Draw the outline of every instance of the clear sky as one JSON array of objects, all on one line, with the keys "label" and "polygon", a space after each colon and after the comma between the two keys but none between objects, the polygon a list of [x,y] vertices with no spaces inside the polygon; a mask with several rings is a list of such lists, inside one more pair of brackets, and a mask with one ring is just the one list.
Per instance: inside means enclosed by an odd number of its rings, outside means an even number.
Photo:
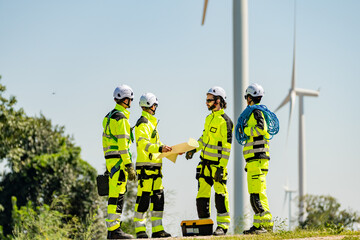
[{"label": "clear sky", "polygon": [[[156,116],[161,120],[158,127],[162,142],[171,145],[184,142],[190,137],[197,138],[202,134],[205,117],[209,113],[205,105],[206,92],[211,86],[220,85],[226,90],[228,97],[227,113],[236,124],[237,118],[233,113],[232,0],[210,0],[205,25],[201,26],[203,0],[102,1],[86,0],[71,1],[23,0],[14,1],[0,0],[0,75],[9,95],[16,95],[19,107],[23,107],[28,115],[34,116],[42,113],[55,124],[64,125],[67,133],[73,136],[76,142],[82,149],[82,157],[100,172],[104,172],[104,161],[101,143],[102,119],[114,106],[112,95],[114,88],[120,84],[129,84],[135,92],[135,100],[131,108],[130,123],[134,125],[142,112],[138,104],[139,98],[144,92],[153,92],[160,99]],[[297,52],[297,87],[321,91],[319,98],[305,98],[307,193],[319,195],[330,195],[338,199],[343,208],[359,211],[360,193],[360,157],[357,149],[360,143],[359,110],[357,105],[360,101],[360,49],[359,44],[360,0],[302,0],[297,2],[297,21],[296,30]],[[294,26],[294,0],[249,0],[249,69],[250,82],[257,82],[263,86],[266,93],[263,102],[272,111],[282,102],[290,87]],[[273,139],[270,146],[271,160],[268,178],[268,195],[272,214],[283,220],[288,217],[287,206],[284,207],[284,186],[287,182],[293,190],[298,188],[297,160],[298,152],[298,104],[296,104],[287,142],[286,140],[289,111],[288,105],[277,112],[281,125],[280,133]],[[165,224],[172,234],[180,234],[180,220],[197,218],[195,201],[197,188],[195,170],[198,160],[198,153],[191,162],[180,156],[176,165],[164,159],[163,171],[165,188],[168,194]],[[233,162],[245,160],[231,158],[229,164],[229,194],[233,197],[234,179]],[[214,221],[216,212],[213,207],[212,215]],[[293,212],[297,211],[294,203]]]}]

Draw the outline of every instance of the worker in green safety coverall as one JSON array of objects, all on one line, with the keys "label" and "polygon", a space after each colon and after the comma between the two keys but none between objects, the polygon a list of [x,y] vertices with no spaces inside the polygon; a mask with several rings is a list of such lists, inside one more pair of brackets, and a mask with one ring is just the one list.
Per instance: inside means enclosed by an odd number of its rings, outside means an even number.
[{"label": "worker in green safety coverall", "polygon": [[159,134],[157,129],[158,121],[156,117],[154,116],[158,105],[158,101],[155,95],[151,93],[146,93],[141,96],[139,105],[143,110],[142,115],[138,120],[135,127],[135,132],[137,148],[137,154],[136,169],[138,177],[138,189],[135,207],[135,214],[134,218],[135,226],[135,230],[137,238],[148,238],[146,231],[146,221],[145,216],[150,204],[150,211],[152,227],[152,238],[158,238],[171,237],[171,235],[165,231],[162,222],[164,207],[164,188],[162,182],[162,159],[158,159],[157,156],[161,153],[172,151],[172,148],[166,145],[162,144],[159,138]]},{"label": "worker in green safety coverall", "polygon": [[214,186],[215,194],[215,204],[217,211],[217,227],[213,234],[216,235],[225,235],[229,228],[230,223],[229,202],[228,190],[226,185],[227,179],[227,166],[231,150],[233,123],[229,117],[225,114],[224,110],[226,107],[226,94],[223,88],[216,86],[207,91],[206,105],[211,112],[206,118],[202,136],[198,139],[199,147],[186,153],[186,159],[191,159],[194,153],[201,149],[200,162],[197,167],[198,192],[196,200],[198,216],[201,219],[205,219],[210,218],[210,199],[212,186]]},{"label": "worker in green safety coverall", "polygon": [[116,104],[115,108],[106,115],[103,121],[103,126],[104,130],[102,139],[104,155],[106,160],[106,167],[109,174],[109,191],[106,224],[108,231],[107,239],[130,239],[134,236],[124,233],[120,227],[120,220],[123,208],[124,195],[126,191],[127,179],[134,181],[136,180],[136,173],[132,165],[130,150],[131,139],[132,137],[129,121],[130,112],[126,108],[130,108],[134,95],[132,89],[126,85],[121,85],[115,89],[113,95]]},{"label": "worker in green safety coverall", "polygon": [[[268,231],[272,231],[273,225],[272,216],[269,209],[268,199],[266,193],[266,178],[268,171],[270,157],[269,150],[269,141],[270,137],[264,115],[261,110],[255,109],[251,114],[246,124],[243,129],[245,135],[249,137],[243,149],[243,153],[246,163],[245,170],[247,173],[247,177],[248,191],[250,195],[250,201],[252,208],[255,213],[253,221],[253,225],[250,229],[243,232],[245,234],[258,234],[265,233]],[[263,87],[255,83],[248,86],[244,97],[248,105],[259,105],[264,93]]]}]

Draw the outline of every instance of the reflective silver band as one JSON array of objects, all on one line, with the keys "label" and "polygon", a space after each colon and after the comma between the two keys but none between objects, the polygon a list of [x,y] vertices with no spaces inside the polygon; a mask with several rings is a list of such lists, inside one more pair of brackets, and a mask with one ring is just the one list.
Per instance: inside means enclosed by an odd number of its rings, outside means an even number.
[{"label": "reflective silver band", "polygon": [[144,220],[142,221],[134,221],[135,225],[135,228],[144,227],[146,227],[146,223],[145,225],[146,221]]},{"label": "reflective silver band", "polygon": [[230,216],[229,213],[230,212],[225,212],[227,213],[218,213],[217,216],[219,217],[223,217]]},{"label": "reflective silver band", "polygon": [[246,147],[256,145],[264,144],[268,144],[270,143],[266,140],[261,140],[257,141],[251,142],[246,143],[244,147]]},{"label": "reflective silver band", "polygon": [[267,214],[272,214],[268,211],[263,211],[265,212],[260,213],[261,218],[262,217],[266,215]]},{"label": "reflective silver band", "polygon": [[151,211],[151,217],[158,218],[162,218],[163,216],[163,211]]},{"label": "reflective silver band", "polygon": [[[119,139],[124,138],[128,140],[130,139],[130,136],[126,134],[122,134],[120,135],[112,135],[116,138]],[[103,132],[103,135],[101,136],[108,138],[112,138],[110,135]]]},{"label": "reflective silver band", "polygon": [[258,136],[260,136],[261,135],[257,128],[255,126],[254,128]]},{"label": "reflective silver band", "polygon": [[243,152],[244,155],[252,153],[265,152],[269,152],[269,148],[259,148],[257,149],[252,149],[244,151]]},{"label": "reflective silver band", "polygon": [[119,154],[128,154],[128,151],[126,150],[123,150],[119,151],[115,151],[107,152],[106,151],[105,156],[109,156]]},{"label": "reflective silver band", "polygon": [[109,220],[113,220],[111,221],[118,219],[122,218],[121,217],[121,215],[119,214],[108,214],[107,219]]},{"label": "reflective silver band", "polygon": [[142,137],[140,137],[137,139],[137,143],[138,142],[142,140],[145,140],[150,141],[150,139]]},{"label": "reflective silver band", "polygon": [[141,219],[145,219],[145,213],[137,212],[135,212],[134,217],[134,218]]},{"label": "reflective silver band", "polygon": [[[230,154],[231,149],[222,147],[220,146],[208,144],[207,146],[206,144],[206,148],[214,149],[219,150],[226,152],[229,152]],[[197,140],[204,145],[205,145],[205,144],[202,139]]]},{"label": "reflective silver band", "polygon": [[162,163],[158,163],[146,162],[137,162],[136,165],[136,167],[145,166],[150,166],[161,167],[162,165]]},{"label": "reflective silver band", "polygon": [[221,225],[230,226],[230,222],[219,222],[218,220],[217,224],[218,226]]},{"label": "reflective silver band", "polygon": [[148,153],[149,148],[151,145],[151,143],[147,143],[146,148],[145,146],[145,151],[147,151]]},{"label": "reflective silver band", "polygon": [[203,151],[204,154],[209,156],[212,157],[219,157],[220,158],[229,159],[229,157],[230,156],[221,154],[206,152],[208,151]]},{"label": "reflective silver band", "polygon": [[152,227],[155,227],[163,225],[162,224],[162,219],[157,219],[159,220],[152,221]]}]

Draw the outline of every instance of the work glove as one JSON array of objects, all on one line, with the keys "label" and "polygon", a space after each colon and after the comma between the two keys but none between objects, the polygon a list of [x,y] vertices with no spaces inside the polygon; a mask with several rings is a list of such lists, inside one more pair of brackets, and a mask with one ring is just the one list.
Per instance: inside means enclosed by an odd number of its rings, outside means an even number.
[{"label": "work glove", "polygon": [[136,172],[134,168],[133,167],[132,163],[125,165],[125,169],[128,174],[128,179],[131,181],[136,181]]},{"label": "work glove", "polygon": [[193,155],[196,151],[196,149],[192,149],[194,150],[191,150],[187,152],[186,151],[186,156],[185,156],[187,160],[192,159]]},{"label": "work glove", "polygon": [[224,171],[223,167],[218,167],[215,173],[215,177],[214,178],[215,182],[219,182],[222,181],[222,180],[224,176]]}]

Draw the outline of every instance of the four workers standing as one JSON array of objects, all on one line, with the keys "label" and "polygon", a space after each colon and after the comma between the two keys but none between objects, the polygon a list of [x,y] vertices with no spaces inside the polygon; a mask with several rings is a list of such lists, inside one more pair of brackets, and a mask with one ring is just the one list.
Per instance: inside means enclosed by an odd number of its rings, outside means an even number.
[{"label": "four workers standing", "polygon": [[[143,111],[135,126],[136,145],[137,149],[136,172],[133,167],[131,158],[130,145],[134,140],[129,122],[129,109],[134,96],[132,89],[126,85],[121,85],[114,90],[115,108],[106,115],[103,121],[103,147],[109,179],[108,215],[106,221],[108,232],[107,239],[116,239],[133,238],[133,236],[122,231],[120,225],[124,194],[126,190],[127,180],[135,181],[137,174],[138,186],[134,217],[136,238],[148,238],[146,231],[146,212],[150,209],[152,229],[152,238],[172,237],[164,229],[162,222],[164,207],[164,194],[162,182],[162,160],[156,157],[161,153],[168,152],[173,149],[160,141],[157,126],[159,122],[154,115],[159,101],[153,93],[142,94],[139,104]],[[230,221],[229,198],[227,187],[227,166],[230,155],[233,135],[233,121],[225,114],[226,104],[226,94],[223,88],[216,86],[208,90],[206,97],[206,103],[208,110],[212,112],[206,117],[202,136],[198,139],[199,147],[186,153],[186,159],[191,159],[194,153],[201,150],[199,163],[196,169],[196,178],[198,182],[198,193],[196,199],[197,210],[199,219],[205,219],[210,218],[210,198],[212,185],[215,191],[215,204],[217,212],[217,227],[213,235],[225,235],[229,229]],[[243,151],[246,162],[247,179],[251,205],[255,213],[253,226],[248,230],[244,231],[244,234],[264,233],[272,229],[273,224],[266,193],[266,176],[270,159],[268,141],[267,124],[261,110],[255,109],[251,114],[246,125],[241,128],[248,137]],[[249,105],[259,104],[264,92],[260,85],[252,84],[247,88],[245,97]]]}]

